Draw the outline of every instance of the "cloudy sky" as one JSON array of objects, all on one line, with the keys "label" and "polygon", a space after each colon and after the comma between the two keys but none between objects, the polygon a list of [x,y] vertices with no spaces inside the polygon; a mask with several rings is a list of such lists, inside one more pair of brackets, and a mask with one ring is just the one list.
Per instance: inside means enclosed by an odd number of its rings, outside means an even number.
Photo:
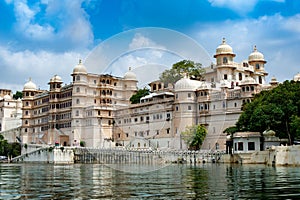
[{"label": "cloudy sky", "polygon": [[298,58],[300,54],[300,1],[294,0],[197,0],[166,0],[162,1],[156,0],[0,0],[0,88],[6,88],[20,91],[30,76],[39,88],[48,89],[47,84],[51,77],[57,74],[68,84],[71,80],[70,75],[79,58],[83,60],[89,72],[104,72],[120,76],[130,67],[143,74],[159,74],[160,70],[170,67],[172,63],[183,58],[188,58],[206,64],[208,59],[214,62],[213,57],[216,47],[221,43],[223,36],[236,54],[235,62],[246,60],[256,44],[258,50],[263,53],[267,62],[266,69],[269,73],[269,80],[273,75],[280,81],[292,78],[300,69]]}]

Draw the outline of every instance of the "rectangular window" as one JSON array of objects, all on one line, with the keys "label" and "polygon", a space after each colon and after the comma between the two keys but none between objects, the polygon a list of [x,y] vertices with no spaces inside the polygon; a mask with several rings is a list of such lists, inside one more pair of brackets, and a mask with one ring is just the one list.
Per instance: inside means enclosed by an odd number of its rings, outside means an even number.
[{"label": "rectangular window", "polygon": [[255,149],[255,142],[248,142],[248,150],[250,151],[254,151]]},{"label": "rectangular window", "polygon": [[238,151],[243,151],[243,142],[238,142]]},{"label": "rectangular window", "polygon": [[188,109],[188,110],[192,110],[191,106],[189,104]]},{"label": "rectangular window", "polygon": [[168,135],[170,132],[170,128],[167,128],[166,130]]}]

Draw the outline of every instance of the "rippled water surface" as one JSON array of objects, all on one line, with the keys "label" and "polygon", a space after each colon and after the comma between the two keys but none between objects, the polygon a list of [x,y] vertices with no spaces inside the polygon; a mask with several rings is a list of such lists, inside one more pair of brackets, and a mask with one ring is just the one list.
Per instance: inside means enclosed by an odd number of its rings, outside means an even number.
[{"label": "rippled water surface", "polygon": [[260,165],[240,165],[208,164],[193,166],[195,165],[171,165],[160,168],[158,167],[152,168],[148,166],[108,166],[97,164],[84,164],[64,165],[42,164],[0,164],[0,199],[296,199],[300,198],[300,168],[288,167],[276,167],[276,168]]}]

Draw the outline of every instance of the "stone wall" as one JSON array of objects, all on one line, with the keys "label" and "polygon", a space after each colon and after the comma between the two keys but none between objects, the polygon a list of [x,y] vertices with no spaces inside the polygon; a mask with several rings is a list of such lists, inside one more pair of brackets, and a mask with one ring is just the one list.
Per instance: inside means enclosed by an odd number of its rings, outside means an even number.
[{"label": "stone wall", "polygon": [[28,152],[25,151],[21,156],[12,159],[11,162],[39,162],[48,163],[63,164],[67,164],[74,163],[74,153],[72,149],[71,148],[57,147],[48,147],[46,148],[40,148],[36,150]]},{"label": "stone wall", "polygon": [[294,146],[273,146],[269,149],[264,151],[259,151],[252,153],[242,153],[230,155],[226,155],[222,156],[220,162],[227,163],[231,163],[252,164],[261,164],[274,165],[281,166],[279,165],[296,166],[300,166],[300,146]]}]

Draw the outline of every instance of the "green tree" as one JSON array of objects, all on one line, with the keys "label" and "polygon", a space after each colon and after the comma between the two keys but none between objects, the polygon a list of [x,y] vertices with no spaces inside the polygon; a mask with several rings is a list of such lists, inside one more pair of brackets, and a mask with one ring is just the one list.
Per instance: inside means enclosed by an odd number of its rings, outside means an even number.
[{"label": "green tree", "polygon": [[200,149],[203,142],[207,134],[207,132],[206,128],[202,125],[193,125],[191,126],[187,126],[184,132],[181,133],[182,138],[185,142],[187,145],[189,149],[198,150]]},{"label": "green tree", "polygon": [[233,134],[237,132],[238,130],[239,129],[235,126],[231,126],[233,127],[229,127],[224,130],[223,133],[227,133],[227,135],[231,135],[232,138]]},{"label": "green tree", "polygon": [[0,134],[0,155],[3,156],[8,156],[15,157],[20,155],[21,153],[21,147],[20,143],[15,142],[13,143],[8,143],[7,140],[5,140],[4,136]]},{"label": "green tree", "polygon": [[17,99],[16,100],[20,98],[21,100],[23,97],[23,93],[19,91],[15,91],[17,92],[13,95],[13,99]]},{"label": "green tree", "polygon": [[256,95],[251,103],[247,103],[247,104],[243,106],[243,112],[239,118],[236,124],[238,130],[243,131],[255,131],[262,132],[269,129],[274,130],[279,137],[284,138],[288,138],[290,143],[291,144],[296,136],[299,136],[300,131],[298,127],[299,123],[300,111],[300,82],[286,81],[273,89],[268,91],[264,91]]},{"label": "green tree", "polygon": [[149,94],[149,92],[150,94],[149,89],[145,88],[141,89],[139,89],[136,94],[132,95],[130,99],[131,103],[134,104],[135,104],[139,103],[141,98]]},{"label": "green tree", "polygon": [[170,84],[169,83],[174,85],[176,82],[182,78],[183,78],[183,75],[182,75],[175,70],[176,69],[171,68],[171,69],[163,71],[159,78],[161,82],[162,82],[166,85]]},{"label": "green tree", "polygon": [[191,79],[198,80],[202,80],[203,78],[204,69],[200,66],[203,66],[199,63],[195,63],[194,61],[188,60],[183,60],[173,64],[172,69],[166,70],[161,74],[159,78],[161,82],[163,82],[166,84],[170,84],[168,83],[174,84],[183,77],[184,74],[187,74]]},{"label": "green tree", "polygon": [[6,152],[8,147],[8,145],[7,140],[5,140],[3,135],[0,134],[0,155],[5,156],[7,156]]}]

